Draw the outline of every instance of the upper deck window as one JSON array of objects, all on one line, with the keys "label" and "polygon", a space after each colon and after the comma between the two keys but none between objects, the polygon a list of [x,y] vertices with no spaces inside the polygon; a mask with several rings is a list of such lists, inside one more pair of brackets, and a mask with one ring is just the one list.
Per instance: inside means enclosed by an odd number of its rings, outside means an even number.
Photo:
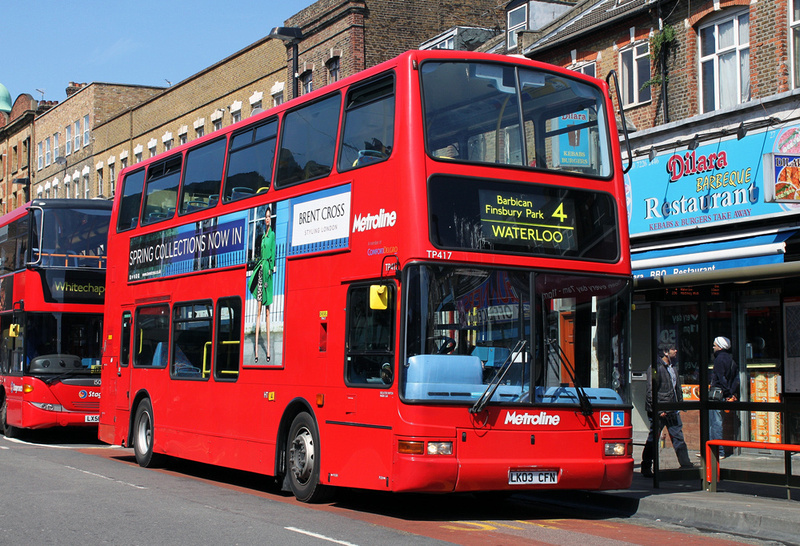
[{"label": "upper deck window", "polygon": [[144,184],[145,171],[142,169],[126,175],[123,182],[122,197],[119,206],[117,230],[122,231],[136,227],[140,210],[142,193]]},{"label": "upper deck window", "polygon": [[284,119],[276,178],[276,184],[281,187],[328,175],[331,172],[334,160],[339,120],[341,97],[338,93],[287,113]]},{"label": "upper deck window", "polygon": [[31,263],[45,267],[84,268],[104,269],[106,265],[106,251],[110,212],[109,208],[38,208],[33,206],[34,218],[31,228],[31,238],[32,244]]},{"label": "upper deck window", "polygon": [[521,166],[603,177],[610,177],[612,165],[607,116],[602,90],[585,82],[560,74],[499,64],[460,62],[430,62],[421,65],[421,78],[427,151],[435,159],[464,162]]},{"label": "upper deck window", "polygon": [[187,152],[185,171],[181,194],[181,204],[180,213],[184,214],[212,207],[216,205],[219,199],[225,155],[226,139],[219,139]]},{"label": "upper deck window", "polygon": [[394,89],[394,79],[392,75],[370,82],[366,85],[350,90],[347,96],[342,143],[339,159],[339,172],[382,161],[388,158],[393,147],[395,102]]},{"label": "upper deck window", "polygon": [[234,134],[230,142],[230,150],[225,187],[225,202],[243,198],[267,191],[270,186],[275,152],[278,122],[274,119],[264,124],[249,128],[244,131]]},{"label": "upper deck window", "polygon": [[142,220],[143,225],[160,221],[173,217],[176,209],[178,190],[181,173],[182,157],[178,155],[148,167],[147,175],[146,190]]}]

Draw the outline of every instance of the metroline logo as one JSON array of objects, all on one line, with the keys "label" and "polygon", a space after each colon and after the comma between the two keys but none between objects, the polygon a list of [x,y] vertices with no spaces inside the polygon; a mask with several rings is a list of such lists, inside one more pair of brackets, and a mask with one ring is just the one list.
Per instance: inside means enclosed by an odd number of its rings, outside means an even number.
[{"label": "metroline logo", "polygon": [[557,426],[560,422],[560,415],[548,415],[544,410],[537,414],[531,414],[527,413],[521,414],[517,414],[517,412],[507,412],[506,415],[504,424],[521,425],[548,425]]},{"label": "metroline logo", "polygon": [[361,232],[388,227],[395,226],[397,215],[396,211],[386,212],[385,209],[380,209],[379,214],[371,214],[363,215],[359,214],[354,217],[353,224],[353,232]]}]

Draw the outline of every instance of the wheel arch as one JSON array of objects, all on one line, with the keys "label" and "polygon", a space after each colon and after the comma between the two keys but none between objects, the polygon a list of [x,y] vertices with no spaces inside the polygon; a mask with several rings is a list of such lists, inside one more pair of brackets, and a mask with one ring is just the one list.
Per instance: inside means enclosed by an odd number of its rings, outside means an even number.
[{"label": "wheel arch", "polygon": [[[292,422],[298,414],[305,412],[310,415],[317,429],[318,437],[320,432],[317,417],[312,406],[306,399],[298,397],[292,400],[285,409],[280,421],[277,432],[276,445],[276,452],[274,472],[274,476],[281,478],[285,478],[286,474],[286,456],[287,438]],[[283,488],[286,488],[285,480],[280,480],[284,482]]]},{"label": "wheel arch", "polygon": [[[152,407],[152,398],[146,389],[140,389],[135,395],[129,410],[129,420],[127,434],[126,447],[133,447],[134,421],[137,409],[142,400],[149,399]],[[155,420],[153,416],[153,421],[155,424]],[[152,413],[155,413],[154,408]]]}]

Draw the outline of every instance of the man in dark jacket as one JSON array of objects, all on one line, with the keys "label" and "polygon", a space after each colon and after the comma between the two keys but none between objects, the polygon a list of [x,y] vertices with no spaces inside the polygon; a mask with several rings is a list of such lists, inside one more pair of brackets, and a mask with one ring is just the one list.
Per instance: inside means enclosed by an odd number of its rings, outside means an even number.
[{"label": "man in dark jacket", "polygon": [[[714,357],[713,369],[710,384],[711,390],[718,387],[722,392],[722,401],[738,401],[740,382],[738,367],[730,354],[731,343],[728,338],[720,336],[715,338],[713,345]],[[723,411],[719,409],[711,409],[709,413],[709,439],[723,439]],[[720,458],[725,456],[725,448],[719,447]]]},{"label": "man in dark jacket", "polygon": [[648,370],[651,380],[647,383],[646,398],[646,408],[650,422],[650,430],[642,455],[641,472],[646,477],[653,477],[652,465],[655,439],[659,437],[664,426],[666,426],[679,463],[681,468],[695,468],[688,457],[688,449],[684,440],[679,412],[674,410],[665,411],[659,410],[658,431],[654,429],[653,408],[653,391],[655,391],[658,403],[671,403],[678,402],[683,400],[681,380],[676,365],[677,350],[674,344],[661,344],[658,349],[658,358],[655,365]]}]

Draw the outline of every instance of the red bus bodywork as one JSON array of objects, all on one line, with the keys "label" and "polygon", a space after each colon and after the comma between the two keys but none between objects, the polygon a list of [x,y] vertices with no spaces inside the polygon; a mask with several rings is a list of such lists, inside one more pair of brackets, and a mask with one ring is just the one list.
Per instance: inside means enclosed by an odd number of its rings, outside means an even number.
[{"label": "red bus bodywork", "polygon": [[[91,241],[95,248],[104,248],[111,203],[95,200],[36,200],[0,218],[0,227],[3,231],[2,251],[6,274],[0,276],[0,320],[3,337],[3,347],[0,356],[0,404],[2,411],[0,422],[6,435],[10,436],[20,429],[39,429],[63,426],[97,426],[100,402],[100,345],[105,277],[105,254],[88,253],[82,245],[70,246],[69,239]],[[64,236],[59,236],[59,245],[49,245],[48,229],[40,224],[42,215],[49,219],[57,217]],[[83,227],[70,224],[78,221]]]},{"label": "red bus bodywork", "polygon": [[[303,500],[315,500],[318,484],[400,492],[436,492],[544,489],[616,489],[630,486],[633,468],[627,355],[621,355],[616,370],[619,393],[605,406],[600,395],[585,413],[576,403],[581,393],[569,379],[536,388],[536,399],[553,401],[559,387],[571,402],[543,404],[525,400],[525,389],[506,379],[497,394],[518,401],[510,405],[495,401],[475,409],[476,389],[463,394],[469,379],[454,379],[444,387],[449,398],[425,386],[414,396],[406,385],[417,362],[423,369],[445,361],[432,351],[410,351],[414,327],[410,274],[418,285],[441,269],[452,267],[467,277],[477,267],[482,284],[461,294],[461,311],[436,311],[437,316],[456,313],[464,331],[457,333],[459,356],[447,362],[474,366],[479,359],[465,347],[482,338],[500,344],[479,318],[467,319],[466,297],[478,302],[507,292],[508,318],[500,326],[508,335],[534,327],[515,323],[539,310],[555,314],[578,284],[564,275],[573,274],[598,294],[629,282],[630,262],[622,168],[616,134],[607,137],[607,153],[613,162],[602,176],[582,177],[551,170],[451,161],[426,153],[420,73],[428,61],[487,63],[492,66],[541,70],[558,77],[574,78],[596,88],[615,131],[613,108],[605,83],[538,63],[494,55],[414,51],[121,171],[119,188],[137,176],[153,184],[130,219],[120,190],[111,219],[99,435],[106,443],[133,446],[143,467],[159,453],[283,478],[288,486],[293,475],[306,488],[294,493]],[[224,169],[232,172],[233,137],[270,119],[281,129],[277,141],[288,142],[283,125],[297,108],[340,100],[342,112],[371,102],[357,91],[389,74],[395,103],[393,147],[390,152],[375,152],[375,163],[358,166],[359,159],[338,162],[324,175],[258,189],[253,196],[238,200],[236,189],[203,199],[199,210],[150,207],[167,176],[171,162],[186,165],[187,154],[222,138],[229,149]],[[507,252],[480,252],[432,243],[431,202],[440,178],[445,186],[486,179],[501,188],[505,183],[603,193],[611,203],[614,256],[606,260]],[[243,300],[249,306],[255,259],[225,265],[220,254],[199,257],[202,247],[221,247],[223,238],[245,235],[255,249],[264,216],[275,215],[276,237],[286,245],[280,280],[282,290],[272,303],[272,324],[280,320],[280,345],[273,338],[269,363],[261,343],[252,352],[246,326],[224,346],[219,337]],[[354,302],[373,285],[385,286],[393,314],[385,347],[357,350]],[[552,299],[537,307],[522,301],[526,286],[515,281],[534,269]],[[342,229],[333,218],[345,217],[347,230],[321,243],[315,229]],[[221,351],[237,351],[234,367],[216,370]],[[183,340],[213,324],[213,337],[201,344]],[[507,362],[538,358],[538,350],[527,349],[527,356],[511,350]],[[345,148],[340,142],[348,124],[337,121],[337,161]],[[279,180],[287,159],[278,153],[273,180]],[[614,331],[626,347],[629,325]],[[185,256],[194,252],[195,267],[186,272]],[[483,307],[487,316],[502,312],[497,304]],[[358,360],[363,361],[368,379],[359,378]],[[181,354],[194,347],[205,347],[184,359]],[[574,331],[601,327],[580,323]],[[481,357],[484,373],[492,367]],[[461,377],[456,365],[451,378]]]}]

